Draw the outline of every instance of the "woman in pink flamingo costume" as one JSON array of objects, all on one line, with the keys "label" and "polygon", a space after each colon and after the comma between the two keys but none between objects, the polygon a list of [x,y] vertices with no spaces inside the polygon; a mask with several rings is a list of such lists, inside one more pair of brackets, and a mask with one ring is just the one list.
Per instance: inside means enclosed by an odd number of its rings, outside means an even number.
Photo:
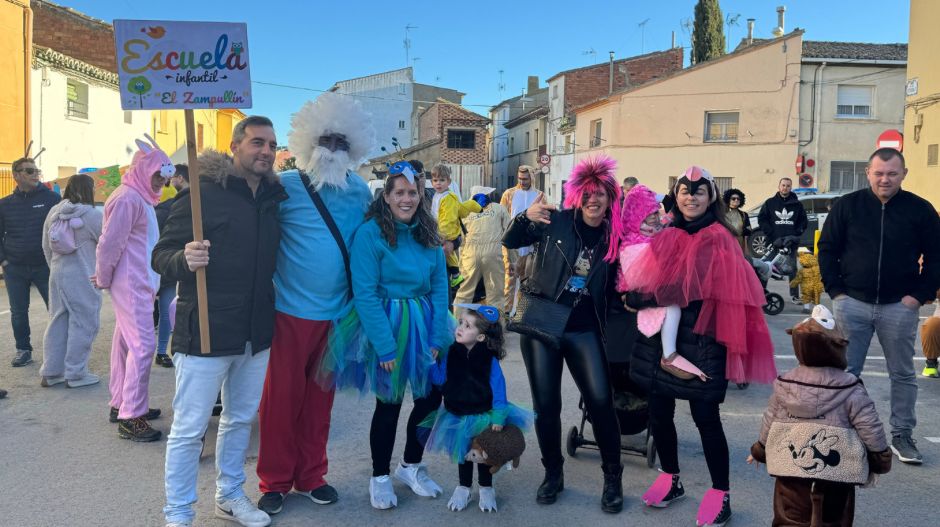
[{"label": "woman in pink flamingo costume", "polygon": [[159,417],[160,411],[148,407],[148,390],[150,370],[155,348],[153,317],[154,298],[159,285],[159,276],[150,268],[151,252],[160,235],[153,206],[158,203],[163,184],[176,172],[173,163],[149,136],[144,135],[151,144],[136,140],[139,150],[135,154],[130,168],[122,178],[122,183],[105,202],[103,229],[97,249],[96,275],[92,277],[98,288],[110,290],[116,320],[111,352],[110,392],[111,422],[117,422],[120,437],[137,441],[154,441],[160,438],[161,432],[152,428],[148,421]]}]

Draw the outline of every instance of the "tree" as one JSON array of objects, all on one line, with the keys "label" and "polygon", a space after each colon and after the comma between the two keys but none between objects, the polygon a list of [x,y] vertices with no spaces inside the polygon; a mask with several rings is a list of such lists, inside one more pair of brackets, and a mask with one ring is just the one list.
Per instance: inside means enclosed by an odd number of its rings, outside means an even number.
[{"label": "tree", "polygon": [[280,172],[297,169],[296,163],[296,159],[293,155],[283,160],[277,170]]},{"label": "tree", "polygon": [[722,56],[725,52],[725,39],[723,31],[723,17],[718,0],[699,0],[694,9],[694,22],[692,38],[692,48],[691,59],[693,65]]}]

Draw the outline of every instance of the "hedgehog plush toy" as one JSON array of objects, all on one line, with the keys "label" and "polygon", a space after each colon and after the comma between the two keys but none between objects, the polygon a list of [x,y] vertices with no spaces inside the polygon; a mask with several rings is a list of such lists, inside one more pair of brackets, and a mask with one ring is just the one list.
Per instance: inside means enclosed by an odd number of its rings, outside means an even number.
[{"label": "hedgehog plush toy", "polygon": [[518,468],[520,458],[525,449],[525,440],[522,432],[516,425],[507,425],[501,431],[485,430],[474,438],[465,459],[471,462],[490,466],[490,473],[495,474],[507,463],[511,461],[513,468]]}]

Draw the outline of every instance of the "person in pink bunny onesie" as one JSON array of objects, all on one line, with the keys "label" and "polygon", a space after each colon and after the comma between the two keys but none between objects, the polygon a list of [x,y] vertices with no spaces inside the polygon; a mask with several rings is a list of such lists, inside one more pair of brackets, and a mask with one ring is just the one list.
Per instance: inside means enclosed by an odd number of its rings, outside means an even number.
[{"label": "person in pink bunny onesie", "polygon": [[[620,269],[617,282],[617,289],[621,292],[631,291],[635,285],[630,283],[629,271],[635,262],[650,257],[650,242],[653,236],[662,231],[665,219],[660,215],[660,200],[654,192],[644,185],[635,185],[627,194],[624,200],[621,217],[623,238],[619,257]],[[681,312],[677,304],[664,307],[653,307],[642,309],[637,312],[637,327],[646,337],[651,337],[657,333],[661,333],[663,356],[663,366],[669,373],[684,378],[700,377],[705,381],[705,374],[698,368],[676,354],[676,342]]]},{"label": "person in pink bunny onesie", "polygon": [[92,278],[97,288],[109,289],[116,319],[111,352],[110,393],[110,421],[118,423],[118,436],[138,442],[156,441],[161,437],[161,432],[152,428],[148,422],[160,416],[160,410],[148,407],[148,391],[150,371],[155,348],[155,339],[152,310],[160,276],[150,266],[151,252],[159,237],[159,231],[153,205],[158,203],[163,184],[175,173],[175,167],[168,157],[149,136],[144,135],[151,144],[136,140],[139,150],[134,155],[131,166],[122,178],[122,183],[105,202],[103,230],[97,248],[96,274]]}]

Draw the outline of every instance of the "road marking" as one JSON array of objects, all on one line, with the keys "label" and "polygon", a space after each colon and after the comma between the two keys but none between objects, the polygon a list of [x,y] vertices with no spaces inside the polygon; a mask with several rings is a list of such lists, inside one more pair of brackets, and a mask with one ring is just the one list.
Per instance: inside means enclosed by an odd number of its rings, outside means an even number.
[{"label": "road marking", "polygon": [[940,437],[924,437],[924,439],[930,442],[935,443],[940,443]]}]

